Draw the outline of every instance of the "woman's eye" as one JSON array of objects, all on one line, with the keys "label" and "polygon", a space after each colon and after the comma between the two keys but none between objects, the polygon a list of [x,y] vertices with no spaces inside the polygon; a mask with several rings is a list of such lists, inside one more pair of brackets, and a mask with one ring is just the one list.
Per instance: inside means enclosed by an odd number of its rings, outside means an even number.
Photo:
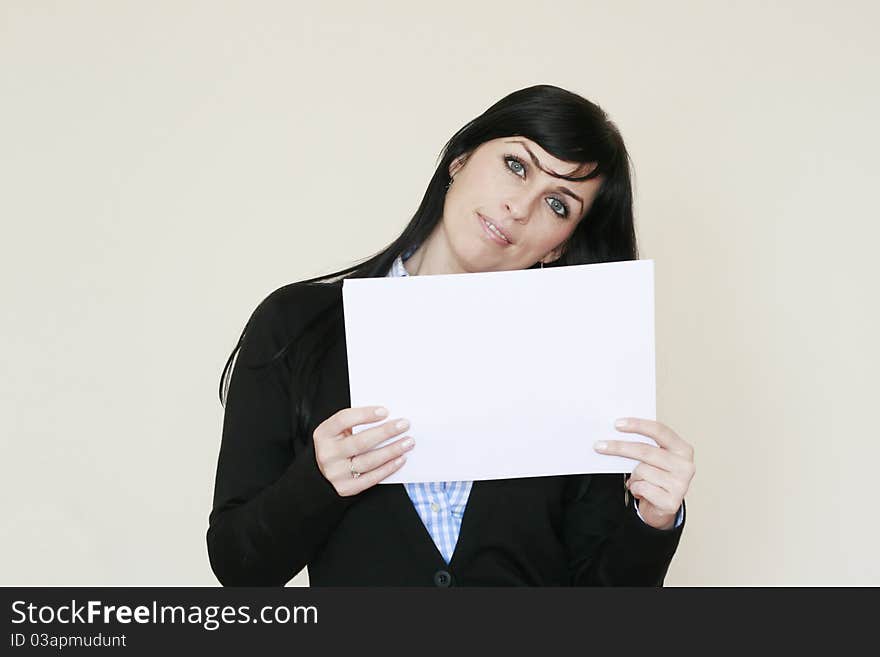
[{"label": "woman's eye", "polygon": [[548,199],[548,203],[551,207],[555,213],[562,217],[566,217],[568,213],[568,209],[566,205],[558,199],[552,197]]},{"label": "woman's eye", "polygon": [[505,159],[507,163],[508,168],[517,175],[519,176],[520,174],[525,172],[525,169],[521,162],[516,158],[512,156],[507,156]]}]

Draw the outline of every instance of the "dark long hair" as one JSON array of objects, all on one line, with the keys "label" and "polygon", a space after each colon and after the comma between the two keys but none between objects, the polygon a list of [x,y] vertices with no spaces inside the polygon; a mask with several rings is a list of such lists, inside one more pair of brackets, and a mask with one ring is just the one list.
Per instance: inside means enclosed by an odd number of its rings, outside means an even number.
[{"label": "dark long hair", "polygon": [[[557,176],[569,180],[584,180],[602,176],[603,182],[591,206],[568,240],[563,254],[548,267],[630,260],[638,258],[632,206],[632,191],[629,157],[619,131],[599,106],[572,92],[550,85],[537,85],[510,93],[458,130],[443,147],[439,162],[417,210],[398,238],[387,247],[360,263],[339,271],[302,281],[296,285],[316,285],[339,284],[345,278],[385,277],[398,255],[418,247],[432,232],[442,216],[451,163],[461,155],[465,158],[483,143],[500,137],[525,136],[560,160],[597,165],[584,176]],[[295,435],[307,442],[315,387],[296,383],[310,381],[330,347],[342,337],[342,305],[340,300],[317,315],[267,362],[248,366],[261,368],[274,364],[289,368],[291,383],[298,388],[296,416],[299,420]],[[225,405],[231,369],[248,329],[249,320],[224,367],[220,383],[220,402]]]}]

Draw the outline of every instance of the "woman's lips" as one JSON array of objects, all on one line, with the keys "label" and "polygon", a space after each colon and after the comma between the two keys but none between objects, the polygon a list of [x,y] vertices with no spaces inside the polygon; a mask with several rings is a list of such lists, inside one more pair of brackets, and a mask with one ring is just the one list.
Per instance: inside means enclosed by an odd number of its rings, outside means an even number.
[{"label": "woman's lips", "polygon": [[482,216],[478,214],[478,219],[485,234],[494,242],[500,245],[506,246],[510,246],[511,243],[499,236],[493,231],[489,228],[485,220]]}]

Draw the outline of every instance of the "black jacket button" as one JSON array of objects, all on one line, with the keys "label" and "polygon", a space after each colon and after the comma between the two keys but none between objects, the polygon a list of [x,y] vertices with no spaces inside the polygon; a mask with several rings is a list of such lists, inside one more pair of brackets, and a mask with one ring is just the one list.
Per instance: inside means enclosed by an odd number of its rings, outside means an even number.
[{"label": "black jacket button", "polygon": [[439,570],[434,574],[433,581],[437,587],[448,587],[452,585],[452,576],[448,571],[444,570]]}]

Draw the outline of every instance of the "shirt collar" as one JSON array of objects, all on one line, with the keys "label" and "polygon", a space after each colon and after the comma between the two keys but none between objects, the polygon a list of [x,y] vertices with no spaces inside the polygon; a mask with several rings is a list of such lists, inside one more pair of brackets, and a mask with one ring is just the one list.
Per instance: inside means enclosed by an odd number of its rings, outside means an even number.
[{"label": "shirt collar", "polygon": [[403,261],[402,255],[398,255],[398,256],[393,263],[391,268],[387,276],[390,277],[395,277],[410,276],[404,266]]}]

